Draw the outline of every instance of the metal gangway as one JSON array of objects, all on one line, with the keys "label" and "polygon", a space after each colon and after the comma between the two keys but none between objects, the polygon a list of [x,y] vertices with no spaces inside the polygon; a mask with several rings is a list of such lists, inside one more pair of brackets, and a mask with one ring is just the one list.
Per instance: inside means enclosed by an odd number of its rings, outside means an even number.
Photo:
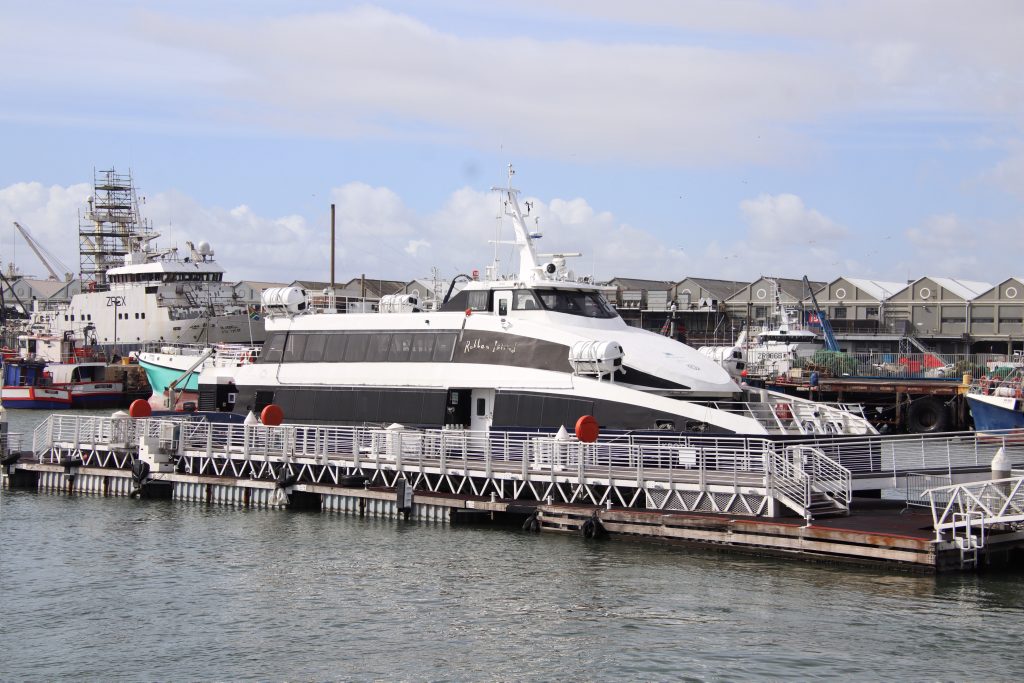
[{"label": "metal gangway", "polygon": [[1024,523],[1024,472],[1017,471],[1009,477],[931,488],[924,493],[929,499],[937,542],[942,542],[944,533],[949,533],[951,539],[961,551],[961,566],[976,566],[978,557],[978,551],[985,547],[986,536],[996,527],[1015,527]]}]

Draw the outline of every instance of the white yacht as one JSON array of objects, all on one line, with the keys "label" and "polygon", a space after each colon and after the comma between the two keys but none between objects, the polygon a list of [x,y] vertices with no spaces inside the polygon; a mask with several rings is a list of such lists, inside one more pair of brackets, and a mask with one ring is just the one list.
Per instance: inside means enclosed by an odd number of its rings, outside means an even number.
[{"label": "white yacht", "polygon": [[801,360],[808,360],[824,348],[823,338],[800,322],[800,311],[782,308],[776,284],[775,298],[776,306],[774,325],[758,330],[742,330],[734,345],[699,347],[700,353],[718,363],[735,379],[748,376],[761,378],[785,375],[793,368],[799,366]]},{"label": "white yacht", "polygon": [[[565,255],[538,255],[525,219],[516,190],[512,189],[503,187],[505,214],[512,219],[520,261],[519,273],[502,278],[491,265],[484,280],[474,280],[437,310],[420,311],[415,300],[406,298],[375,313],[319,313],[310,309],[305,291],[292,287],[264,292],[267,338],[257,362],[235,368],[229,389],[236,413],[260,412],[268,404],[278,404],[288,422],[370,424],[504,430],[573,427],[581,416],[593,415],[602,427],[612,429],[707,431],[743,434],[874,431],[862,416],[761,390],[749,394],[717,363],[678,341],[627,325],[592,282],[575,278],[566,266]],[[198,395],[225,390],[223,373],[211,380],[201,374]],[[786,403],[786,410],[773,410],[774,403]]]}]

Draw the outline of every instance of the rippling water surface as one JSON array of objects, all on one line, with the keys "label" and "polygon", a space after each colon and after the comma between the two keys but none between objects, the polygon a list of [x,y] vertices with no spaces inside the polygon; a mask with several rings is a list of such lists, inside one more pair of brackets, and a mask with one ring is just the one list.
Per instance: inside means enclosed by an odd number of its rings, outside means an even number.
[{"label": "rippling water surface", "polygon": [[840,676],[852,680],[1021,680],[1020,634],[1024,628],[1024,572],[932,577],[770,560],[621,541],[607,542],[506,530],[320,514],[214,508],[196,504],[3,491],[0,506],[0,680],[108,679],[147,680],[677,680],[681,679],[766,680]]}]

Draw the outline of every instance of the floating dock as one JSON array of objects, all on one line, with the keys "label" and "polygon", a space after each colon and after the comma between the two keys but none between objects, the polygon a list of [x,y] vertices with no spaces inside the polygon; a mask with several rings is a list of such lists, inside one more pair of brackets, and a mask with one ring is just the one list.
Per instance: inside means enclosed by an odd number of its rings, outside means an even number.
[{"label": "floating dock", "polygon": [[[992,461],[1000,451],[1007,467],[1024,465],[1024,445],[1000,434],[803,439],[780,441],[765,438],[659,435],[606,435],[593,444],[539,433],[495,433],[287,425],[279,427],[215,423],[203,420],[110,418],[53,415],[23,444],[11,437],[11,446],[22,451],[4,459],[4,486],[70,494],[159,498],[244,507],[293,509],[426,520],[444,523],[473,520],[517,525],[528,531],[568,533],[588,538],[632,538],[837,563],[870,564],[926,573],[1014,563],[1024,544],[1024,477],[1011,471],[993,480]],[[905,500],[881,500],[880,488],[903,490]]]},{"label": "floating dock", "polygon": [[808,377],[802,375],[796,378],[784,378],[765,382],[767,387],[777,391],[818,401],[858,404],[863,407],[865,415],[876,427],[916,433],[936,431],[940,432],[966,430],[974,426],[965,397],[968,387],[963,381],[946,379],[896,378],[821,377],[816,387],[811,385]]}]

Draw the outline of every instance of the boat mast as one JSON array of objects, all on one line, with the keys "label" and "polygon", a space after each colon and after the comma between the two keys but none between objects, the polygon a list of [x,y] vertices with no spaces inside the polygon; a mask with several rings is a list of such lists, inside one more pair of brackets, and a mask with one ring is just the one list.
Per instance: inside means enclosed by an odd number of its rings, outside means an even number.
[{"label": "boat mast", "polygon": [[[492,187],[492,191],[502,191],[506,196],[504,204],[505,214],[512,218],[515,235],[515,240],[513,244],[519,248],[520,264],[519,279],[524,282],[532,281],[539,273],[540,267],[530,234],[527,228],[524,215],[518,203],[519,190],[512,187],[512,178],[516,172],[510,163],[508,174],[509,179],[507,188]],[[527,203],[528,211],[531,204]]]}]

